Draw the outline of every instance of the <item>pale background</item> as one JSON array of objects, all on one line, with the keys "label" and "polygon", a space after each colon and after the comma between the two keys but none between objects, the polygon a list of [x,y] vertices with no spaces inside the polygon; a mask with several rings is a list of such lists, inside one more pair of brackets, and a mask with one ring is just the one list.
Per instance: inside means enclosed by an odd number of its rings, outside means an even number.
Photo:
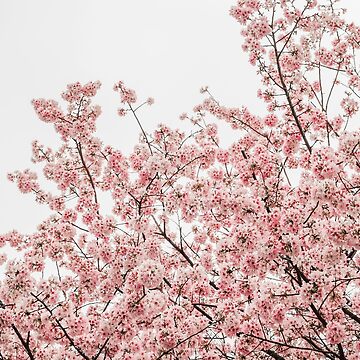
[{"label": "pale background", "polygon": [[[15,228],[22,232],[33,232],[36,226],[48,213],[45,207],[35,204],[33,196],[20,194],[15,185],[7,181],[6,174],[11,171],[31,167],[31,141],[36,138],[48,145],[56,147],[58,139],[51,125],[38,121],[30,103],[31,99],[41,97],[59,100],[60,94],[69,82],[99,80],[104,84],[95,101],[102,106],[103,113],[98,123],[98,133],[105,143],[111,143],[128,153],[137,140],[139,130],[131,119],[121,119],[117,117],[118,98],[112,90],[113,83],[121,79],[137,91],[139,98],[145,99],[149,96],[155,97],[155,104],[140,114],[145,129],[152,130],[159,121],[175,127],[181,126],[178,117],[181,112],[191,112],[192,107],[202,100],[199,89],[202,85],[207,85],[224,105],[233,106],[247,105],[253,113],[261,114],[264,110],[256,95],[258,80],[255,74],[256,69],[248,64],[247,57],[241,50],[240,25],[228,15],[228,10],[235,0],[65,0],[10,0],[0,0],[0,120],[1,124],[0,141],[0,234]],[[360,2],[356,0],[344,0],[341,4],[349,9],[349,16],[356,21],[360,10]],[[228,128],[224,136],[230,141],[235,135]]]}]

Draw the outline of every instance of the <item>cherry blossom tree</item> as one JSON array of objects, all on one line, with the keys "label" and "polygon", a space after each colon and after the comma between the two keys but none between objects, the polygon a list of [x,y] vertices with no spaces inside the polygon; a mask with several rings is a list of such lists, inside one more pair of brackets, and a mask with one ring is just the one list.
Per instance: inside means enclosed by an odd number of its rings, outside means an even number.
[{"label": "cherry blossom tree", "polygon": [[[193,124],[189,133],[160,124],[152,133],[145,133],[140,118],[144,107],[153,103],[153,98],[141,102],[134,91],[121,81],[114,86],[122,106],[117,113],[127,121],[136,121],[141,131],[140,141],[129,156],[111,146],[106,146],[95,134],[97,120],[102,110],[91,102],[100,86],[99,82],[69,84],[62,96],[68,107],[63,109],[55,100],[36,99],[32,103],[40,120],[53,124],[63,143],[57,150],[33,141],[32,161],[42,166],[42,175],[29,170],[13,172],[9,177],[23,193],[28,193],[51,210],[51,215],[39,224],[35,233],[24,235],[14,230],[0,237],[0,247],[10,246],[22,256],[0,255],[5,271],[0,288],[0,359],[92,359],[200,359],[204,360],[267,359],[359,359],[360,349],[360,199],[360,131],[354,126],[360,94],[360,78],[356,55],[360,45],[360,27],[344,20],[343,11],[336,0],[240,0],[229,12],[240,24],[244,47],[263,82],[258,95],[267,105],[268,115],[254,115],[245,107],[226,107],[203,86],[204,102],[194,107],[193,114],[182,114],[180,118]],[[216,122],[227,122],[238,139],[228,148],[221,145]],[[105,213],[104,193],[112,198],[112,213]],[[50,192],[42,187],[46,181],[54,182],[58,190]],[[298,182],[292,175],[295,171],[299,175]]]}]

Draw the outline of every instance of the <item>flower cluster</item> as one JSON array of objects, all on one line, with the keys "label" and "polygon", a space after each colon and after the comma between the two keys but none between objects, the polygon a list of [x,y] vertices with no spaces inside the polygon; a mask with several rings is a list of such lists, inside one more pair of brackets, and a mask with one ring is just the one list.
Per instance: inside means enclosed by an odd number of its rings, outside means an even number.
[{"label": "flower cluster", "polygon": [[[40,120],[53,124],[63,142],[55,150],[34,140],[31,157],[55,191],[44,191],[40,174],[30,170],[16,171],[8,176],[23,193],[31,194],[52,213],[30,234],[24,235],[14,230],[0,237],[0,263],[5,275],[0,284],[0,358],[7,359],[169,359],[323,359],[359,359],[360,307],[360,244],[360,131],[352,129],[351,119],[358,111],[359,70],[353,55],[360,47],[360,28],[344,22],[333,1],[239,0],[229,13],[239,21],[250,62],[256,66],[263,82],[258,93],[269,109],[264,116],[255,115],[246,107],[228,107],[213,97],[207,86],[200,89],[206,99],[179,118],[189,121],[192,130],[182,131],[160,123],[150,134],[142,128],[139,108],[153,104],[153,98],[137,103],[137,94],[120,80],[114,87],[120,98],[119,116],[134,116],[143,136],[129,155],[104,143],[94,134],[101,107],[91,104],[101,83],[70,84],[62,95],[68,109],[62,110],[56,101],[39,99],[32,102]],[[224,147],[219,122],[229,126],[237,135],[236,141]],[[341,84],[350,88],[338,97],[332,95],[342,91]],[[7,250],[14,247],[18,256],[15,260]],[[341,107],[344,114],[336,115]]]}]

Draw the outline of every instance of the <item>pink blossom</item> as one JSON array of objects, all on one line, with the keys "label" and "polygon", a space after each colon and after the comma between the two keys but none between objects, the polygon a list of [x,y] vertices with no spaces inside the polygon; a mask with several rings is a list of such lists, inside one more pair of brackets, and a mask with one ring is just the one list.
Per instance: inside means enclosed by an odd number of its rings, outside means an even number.
[{"label": "pink blossom", "polygon": [[150,97],[146,100],[146,101],[149,106],[153,105],[154,103],[154,98]]},{"label": "pink blossom", "polygon": [[[174,129],[167,124],[160,124],[152,130],[143,129],[140,107],[154,103],[152,97],[136,106],[137,94],[120,80],[113,88],[119,94],[119,116],[132,116],[142,136],[128,154],[103,142],[96,134],[96,124],[102,109],[92,102],[101,82],[71,83],[63,93],[64,109],[54,100],[36,99],[32,103],[40,120],[53,124],[61,143],[52,149],[36,140],[32,144],[32,158],[37,170],[13,171],[7,178],[50,212],[28,235],[12,230],[0,236],[0,262],[4,275],[0,283],[0,357],[22,359],[170,359],[314,359],[322,357],[357,360],[360,349],[358,340],[360,305],[359,255],[360,183],[360,132],[349,123],[357,111],[358,71],[354,55],[359,50],[360,27],[345,22],[342,11],[326,1],[238,0],[229,12],[239,23],[243,46],[260,79],[259,99],[264,101],[265,114],[259,116],[240,104],[230,107],[208,93],[207,86],[201,89],[209,95],[188,114],[184,113],[179,117],[188,122],[186,130]],[[234,132],[236,139],[231,145],[225,145],[223,127]]]}]

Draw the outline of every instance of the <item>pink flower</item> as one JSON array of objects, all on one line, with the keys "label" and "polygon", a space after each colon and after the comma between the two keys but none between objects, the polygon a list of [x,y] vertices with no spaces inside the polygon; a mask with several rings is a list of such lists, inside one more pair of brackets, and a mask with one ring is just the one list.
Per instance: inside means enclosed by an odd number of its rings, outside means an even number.
[{"label": "pink flower", "polygon": [[163,281],[164,271],[164,267],[158,262],[149,259],[145,261],[137,268],[139,281],[146,287],[150,288],[154,288],[158,286]]},{"label": "pink flower", "polygon": [[149,106],[153,105],[154,103],[154,98],[150,97],[146,100],[146,101]]},{"label": "pink flower", "polygon": [[[360,132],[346,121],[358,111],[358,102],[350,95],[358,90],[359,78],[353,51],[359,50],[360,27],[344,22],[341,11],[322,0],[307,0],[305,9],[288,0],[238,0],[229,12],[240,23],[243,45],[261,80],[258,93],[265,106],[261,118],[245,107],[229,107],[209,96],[193,107],[193,113],[179,116],[189,121],[182,131],[163,123],[148,133],[143,130],[139,107],[155,102],[151,97],[136,107],[137,95],[120,80],[114,87],[123,105],[117,114],[133,116],[142,136],[129,153],[103,143],[96,132],[96,122],[101,113],[100,106],[92,104],[101,82],[70,83],[62,95],[66,110],[53,100],[37,99],[32,102],[39,119],[53,125],[60,138],[60,145],[51,150],[35,140],[32,145],[32,159],[40,174],[30,170],[15,171],[8,177],[22,191],[49,208],[50,214],[25,236],[14,230],[0,236],[0,265],[4,271],[0,284],[0,346],[3,357],[50,359],[106,358],[130,360],[168,358],[213,360],[238,357],[252,360],[265,357],[315,360],[327,353],[333,358],[357,360],[360,305],[359,255],[360,183]],[[235,142],[229,143],[223,126],[234,131]],[[341,106],[345,116],[335,116]],[[209,92],[205,85],[200,92]]]},{"label": "pink flower", "polygon": [[117,112],[120,117],[122,117],[126,116],[127,112],[127,110],[123,108],[118,108],[118,111]]},{"label": "pink flower", "polygon": [[345,335],[345,330],[343,326],[337,322],[331,322],[327,324],[326,329],[326,337],[330,344],[337,344],[342,342]]}]

